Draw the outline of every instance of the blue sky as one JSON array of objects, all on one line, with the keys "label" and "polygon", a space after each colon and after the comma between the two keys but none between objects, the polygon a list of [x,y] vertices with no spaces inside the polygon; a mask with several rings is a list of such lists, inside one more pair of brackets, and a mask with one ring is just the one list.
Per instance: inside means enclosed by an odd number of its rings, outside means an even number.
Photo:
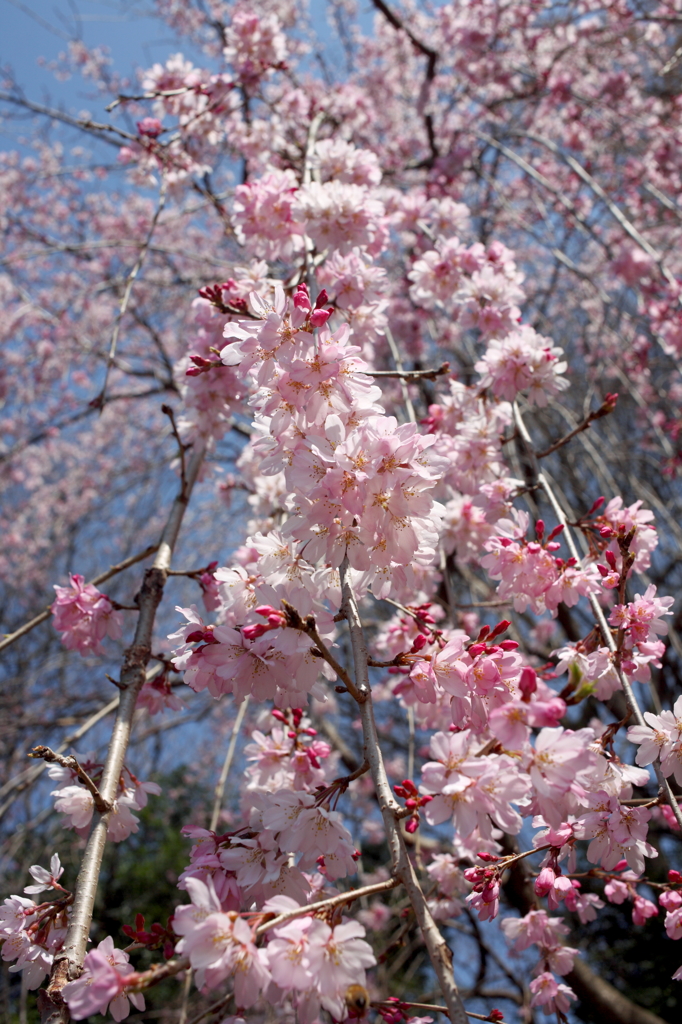
[{"label": "blue sky", "polygon": [[[0,67],[9,67],[29,98],[42,102],[51,99],[74,112],[93,105],[92,97],[88,95],[88,85],[75,76],[68,81],[56,81],[53,73],[39,64],[39,57],[53,62],[66,47],[70,39],[79,38],[88,46],[106,45],[110,50],[114,68],[122,74],[130,74],[136,66],[148,67],[156,61],[163,61],[168,54],[182,50],[189,58],[199,62],[201,56],[193,52],[186,39],[180,40],[156,14],[154,0],[0,0]],[[326,4],[318,0],[310,0],[309,9],[315,27],[332,51],[329,55],[335,62],[342,55],[326,22]],[[366,31],[370,28],[374,12],[368,3],[361,11],[360,21]]]},{"label": "blue sky", "polygon": [[[74,112],[85,108],[99,112],[100,100],[94,101],[86,83],[76,76],[67,81],[57,81],[51,71],[39,65],[39,57],[54,61],[65,49],[70,38],[80,38],[88,46],[105,45],[110,48],[114,68],[124,74],[130,74],[136,66],[147,66],[180,48],[180,44],[170,28],[155,15],[152,0],[0,0],[0,65],[11,68],[15,78],[29,98],[42,102],[50,100]],[[183,47],[186,53],[188,48],[185,40]]]}]

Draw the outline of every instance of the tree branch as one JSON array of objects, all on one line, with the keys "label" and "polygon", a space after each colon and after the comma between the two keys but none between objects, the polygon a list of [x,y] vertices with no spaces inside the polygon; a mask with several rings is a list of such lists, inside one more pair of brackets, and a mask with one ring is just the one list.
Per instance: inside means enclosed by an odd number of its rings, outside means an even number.
[{"label": "tree branch", "polygon": [[396,814],[402,809],[394,798],[388,780],[380,749],[373,709],[368,671],[368,656],[358,609],[350,580],[349,562],[346,555],[340,569],[343,600],[342,607],[348,621],[355,671],[355,684],[363,731],[365,758],[369,763],[386,832],[395,878],[400,880],[405,887],[421,931],[424,942],[446,1003],[452,1024],[466,1024],[467,1015],[454,979],[451,953],[432,916],[410,860]]},{"label": "tree branch", "polygon": [[[555,494],[553,489],[546,476],[538,469],[537,457],[532,440],[517,404],[514,402],[514,419],[520,437],[524,445],[534,476],[546,495],[557,519],[564,527],[563,534],[572,557],[579,563],[582,559],[562,507]],[[618,645],[608,624],[602,607],[594,594],[590,594],[588,600],[604,642],[613,656],[618,655]],[[648,727],[629,680],[616,660],[614,664],[628,705],[639,726]],[[666,797],[681,830],[682,830],[682,812],[675,798],[667,778],[663,776],[660,761],[656,761],[654,768],[659,785]]]},{"label": "tree branch", "polygon": [[112,803],[104,799],[98,787],[73,755],[64,756],[57,753],[47,746],[38,745],[27,755],[31,758],[41,759],[47,763],[56,763],[76,773],[79,779],[92,796],[94,801],[95,807],[100,814],[105,814],[112,809]]},{"label": "tree branch", "polygon": [[[199,473],[204,455],[204,448],[193,451],[188,467],[186,492],[177,496],[172,507],[161,539],[153,566],[146,571],[138,600],[140,612],[132,645],[126,650],[121,675],[121,697],[104,767],[100,788],[103,799],[112,805],[115,799],[131,732],[133,716],[138,695],[146,677],[146,666],[151,654],[152,632],[157,608],[161,600],[173,552],[191,492]],[[43,1024],[67,1024],[70,1015],[60,993],[66,982],[80,974],[87,945],[102,859],[106,842],[111,811],[99,816],[91,830],[83,857],[75,888],[73,910],[62,950],[56,955],[47,989],[43,996],[41,1009]]]}]

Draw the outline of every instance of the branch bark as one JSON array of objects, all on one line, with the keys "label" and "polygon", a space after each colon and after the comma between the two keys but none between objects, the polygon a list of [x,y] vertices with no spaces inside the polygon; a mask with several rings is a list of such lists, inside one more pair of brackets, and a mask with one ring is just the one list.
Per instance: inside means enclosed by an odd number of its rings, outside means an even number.
[{"label": "branch bark", "polygon": [[[146,570],[138,601],[140,611],[133,643],[126,651],[120,678],[121,686],[120,700],[99,789],[103,799],[113,806],[130,737],[133,717],[138,695],[146,677],[146,666],[151,655],[152,632],[157,608],[161,600],[173,552],[192,488],[197,479],[204,455],[203,447],[193,452],[188,467],[186,484],[174,501],[161,539],[153,566]],[[75,887],[73,909],[63,948],[55,959],[48,986],[40,995],[39,1002],[42,1024],[67,1024],[71,1017],[61,995],[63,985],[80,974],[87,946],[102,859],[106,843],[109,820],[113,811],[109,810],[97,818],[89,836]]]}]

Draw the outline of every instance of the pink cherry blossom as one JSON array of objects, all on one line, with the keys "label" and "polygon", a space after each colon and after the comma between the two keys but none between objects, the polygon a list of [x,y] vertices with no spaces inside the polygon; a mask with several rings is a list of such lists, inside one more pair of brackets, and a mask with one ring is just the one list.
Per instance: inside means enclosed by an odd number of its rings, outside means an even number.
[{"label": "pink cherry blossom", "polygon": [[74,1020],[81,1020],[93,1014],[110,1012],[115,1021],[120,1021],[126,1018],[130,1012],[130,1002],[138,1010],[144,1010],[145,1004],[144,998],[140,993],[126,992],[125,978],[134,973],[127,952],[114,948],[113,938],[107,937],[99,943],[98,947],[85,955],[83,972],[77,980],[67,983],[61,991]]},{"label": "pink cherry blossom", "polygon": [[117,640],[121,637],[123,620],[120,612],[115,611],[108,597],[91,584],[85,584],[83,576],[71,574],[71,587],[54,586],[57,596],[51,607],[56,629],[62,633],[62,641],[68,650],[77,650],[84,656],[89,653],[103,654],[102,640],[107,636]]}]

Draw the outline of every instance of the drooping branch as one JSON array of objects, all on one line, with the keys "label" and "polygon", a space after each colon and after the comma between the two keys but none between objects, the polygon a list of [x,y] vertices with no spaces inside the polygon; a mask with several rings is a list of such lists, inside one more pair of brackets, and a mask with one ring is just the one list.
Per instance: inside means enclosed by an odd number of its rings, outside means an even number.
[{"label": "drooping branch", "polygon": [[342,608],[347,618],[354,663],[358,705],[363,729],[364,755],[369,764],[385,829],[391,857],[393,876],[404,884],[421,931],[427,951],[445,1001],[452,1024],[465,1024],[467,1017],[454,977],[451,953],[432,916],[411,862],[400,827],[398,815],[402,809],[393,796],[387,776],[380,748],[373,708],[368,670],[368,655],[359,613],[350,578],[350,568],[346,555],[340,569],[342,590]]},{"label": "drooping branch", "polygon": [[240,729],[249,703],[248,695],[241,703],[234,723],[228,748],[219,778],[214,791],[214,802],[208,831],[215,831],[220,816],[226,783],[233,760]]},{"label": "drooping branch", "polygon": [[262,924],[257,927],[254,935],[259,936],[288,921],[302,916],[314,914],[324,910],[328,910],[351,903],[360,898],[385,892],[397,887],[401,883],[398,879],[390,878],[384,881],[375,883],[339,894],[328,899],[306,905],[281,914]]},{"label": "drooping branch", "polygon": [[[564,528],[563,534],[572,557],[579,563],[581,559],[572,531],[562,507],[546,475],[538,469],[537,457],[532,440],[517,404],[514,402],[514,418],[517,429],[526,451],[533,474],[546,496],[558,521]],[[616,658],[618,654],[618,645],[608,624],[602,607],[594,594],[590,594],[588,600],[604,642],[614,659],[614,665],[628,705],[638,725],[648,728],[631,684]],[[653,764],[659,786],[664,793],[681,830],[682,828],[682,812],[667,779],[662,772],[659,759]]]},{"label": "drooping branch", "polygon": [[[566,980],[586,1006],[593,1020],[610,1024],[667,1024],[664,1020],[650,1011],[635,1004],[604,979],[597,975],[585,961],[576,958]],[[512,855],[508,862],[510,869],[503,881],[503,888],[507,901],[524,916],[537,908],[532,882],[524,860],[518,857],[518,845],[515,837],[505,836],[503,842],[505,852]]]},{"label": "drooping branch", "polygon": [[117,345],[122,321],[128,307],[134,283],[145,259],[161,214],[165,206],[166,192],[166,180],[164,176],[160,189],[158,202],[145,239],[141,246],[136,260],[127,277],[125,286],[112,332],[107,359],[104,379],[101,390],[92,403],[97,408],[103,409],[106,399],[106,393],[110,372],[115,360]]}]

